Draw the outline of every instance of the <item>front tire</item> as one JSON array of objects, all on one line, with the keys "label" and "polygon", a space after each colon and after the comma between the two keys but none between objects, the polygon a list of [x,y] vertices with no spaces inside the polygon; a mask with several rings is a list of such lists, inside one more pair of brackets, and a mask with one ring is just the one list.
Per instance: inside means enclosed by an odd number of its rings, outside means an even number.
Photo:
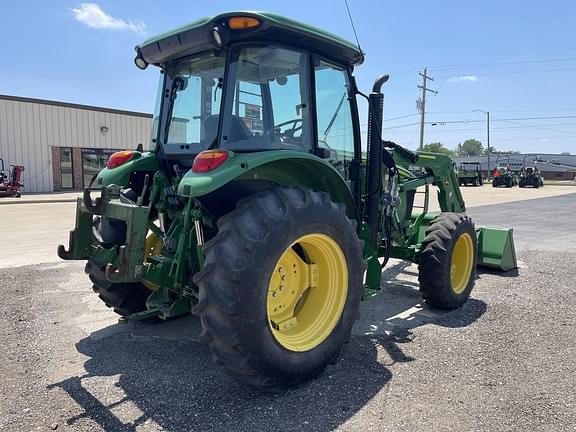
[{"label": "front tire", "polygon": [[[108,307],[113,309],[115,313],[124,317],[129,315],[147,310],[146,303],[148,297],[157,287],[148,287],[142,283],[114,283],[107,280],[104,273],[105,265],[90,257],[85,268],[85,272],[89,277],[93,285],[93,290],[105,304]],[[120,225],[114,225],[114,222],[107,221],[100,217],[96,217],[94,221],[93,230],[93,241],[107,248],[115,247],[123,243],[122,238],[125,234]],[[157,237],[151,234],[146,241],[146,249],[145,256],[151,255],[154,251],[158,252]]]},{"label": "front tire", "polygon": [[199,289],[199,301],[193,312],[200,316],[205,335],[214,357],[235,378],[261,390],[272,391],[299,385],[320,374],[328,364],[337,358],[350,336],[363,290],[363,264],[361,243],[357,236],[354,222],[347,217],[343,206],[332,202],[328,194],[300,188],[276,188],[247,198],[238,203],[237,209],[218,220],[218,234],[204,247],[205,267],[193,278]]},{"label": "front tire", "polygon": [[109,281],[105,278],[104,271],[105,266],[99,263],[93,259],[89,259],[86,265],[85,270],[93,284],[93,291],[98,294],[100,299],[104,302],[106,306],[113,309],[115,313],[124,317],[139,312],[146,310],[146,301],[151,292],[147,287],[140,283],[114,283]]},{"label": "front tire", "polygon": [[475,229],[473,223],[466,215],[457,213],[442,213],[432,222],[426,232],[426,236],[422,243],[419,258],[419,275],[420,289],[423,299],[432,307],[449,310],[457,308],[464,304],[473,289],[477,260],[477,241]]}]

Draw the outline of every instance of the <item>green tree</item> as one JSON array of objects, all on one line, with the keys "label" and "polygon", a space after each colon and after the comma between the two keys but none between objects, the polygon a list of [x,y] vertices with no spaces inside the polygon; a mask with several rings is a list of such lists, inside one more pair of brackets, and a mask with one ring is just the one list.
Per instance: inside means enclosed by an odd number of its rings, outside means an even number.
[{"label": "green tree", "polygon": [[483,154],[484,150],[483,146],[481,142],[475,139],[467,139],[462,143],[458,145],[458,154],[461,156],[479,156]]},{"label": "green tree", "polygon": [[455,155],[453,151],[443,146],[443,144],[439,142],[435,142],[433,143],[429,143],[423,146],[423,151],[446,154],[446,155],[450,156]]},{"label": "green tree", "polygon": [[570,155],[570,152],[563,152],[561,153],[559,154],[561,155]]}]

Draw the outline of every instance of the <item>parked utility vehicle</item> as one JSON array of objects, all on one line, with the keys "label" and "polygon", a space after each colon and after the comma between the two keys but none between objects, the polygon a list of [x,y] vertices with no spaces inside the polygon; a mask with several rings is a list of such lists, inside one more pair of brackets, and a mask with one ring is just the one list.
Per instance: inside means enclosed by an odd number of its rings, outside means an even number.
[{"label": "parked utility vehicle", "polygon": [[10,170],[7,174],[5,170],[4,160],[0,158],[0,197],[14,197],[18,198],[21,196],[21,192],[20,188],[24,186],[21,182],[21,177],[24,170],[24,166],[11,164],[10,166]]},{"label": "parked utility vehicle", "polygon": [[524,167],[520,173],[519,180],[519,187],[522,188],[529,187],[538,188],[544,186],[543,177],[537,167]]},{"label": "parked utility vehicle", "polygon": [[460,163],[458,171],[458,181],[460,186],[466,186],[470,185],[475,186],[483,186],[483,178],[481,170],[481,164],[477,161],[464,161]]}]

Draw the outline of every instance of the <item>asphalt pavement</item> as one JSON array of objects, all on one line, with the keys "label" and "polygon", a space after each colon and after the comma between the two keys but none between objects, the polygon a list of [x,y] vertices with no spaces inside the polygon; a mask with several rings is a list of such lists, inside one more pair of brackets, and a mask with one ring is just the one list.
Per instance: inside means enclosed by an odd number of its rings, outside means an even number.
[{"label": "asphalt pavement", "polygon": [[0,268],[3,300],[0,304],[0,375],[0,430],[141,431],[326,431],[330,430],[395,431],[448,430],[471,431],[570,431],[576,429],[576,316],[572,308],[576,301],[574,223],[570,216],[576,209],[576,194],[473,208],[470,212],[478,225],[513,226],[521,268],[508,273],[480,272],[471,299],[459,310],[443,314],[421,305],[418,293],[416,267],[396,260],[385,270],[381,296],[362,304],[361,316],[342,358],[306,386],[277,395],[261,394],[233,381],[212,361],[207,346],[199,341],[200,325],[194,316],[156,324],[138,323],[120,325],[92,291],[80,262],[60,262]]}]

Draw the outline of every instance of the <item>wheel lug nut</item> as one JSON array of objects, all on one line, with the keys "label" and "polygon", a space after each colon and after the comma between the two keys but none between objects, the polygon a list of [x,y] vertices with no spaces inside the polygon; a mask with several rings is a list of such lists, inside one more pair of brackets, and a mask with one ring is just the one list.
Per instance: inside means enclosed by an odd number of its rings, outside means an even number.
[{"label": "wheel lug nut", "polygon": [[280,285],[279,290],[282,291],[283,291],[284,287],[283,285]]},{"label": "wheel lug nut", "polygon": [[279,267],[278,271],[281,273],[285,272],[284,271],[284,268],[283,267]]},{"label": "wheel lug nut", "polygon": [[284,280],[282,281],[286,280],[286,275],[282,275],[281,278],[281,280]]},{"label": "wheel lug nut", "polygon": [[272,297],[276,297],[277,295],[276,291],[273,291],[272,293]]}]

